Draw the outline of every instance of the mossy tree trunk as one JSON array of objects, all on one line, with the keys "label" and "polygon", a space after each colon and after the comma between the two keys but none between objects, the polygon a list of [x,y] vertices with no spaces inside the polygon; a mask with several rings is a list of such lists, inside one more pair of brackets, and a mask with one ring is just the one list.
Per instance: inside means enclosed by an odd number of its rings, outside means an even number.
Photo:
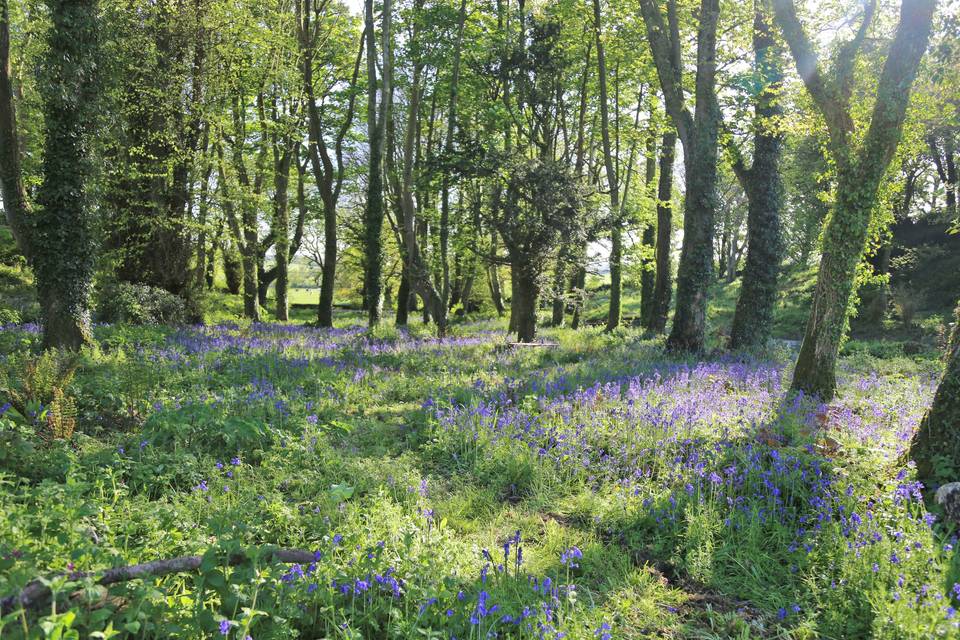
[{"label": "mossy tree trunk", "polygon": [[684,234],[677,277],[677,300],[672,329],[667,341],[668,351],[698,353],[704,351],[706,336],[706,315],[708,290],[713,278],[713,243],[714,221],[717,205],[716,187],[717,177],[717,147],[720,113],[716,90],[716,60],[717,28],[720,9],[718,0],[701,0],[697,38],[697,60],[695,82],[695,109],[692,115],[685,105],[678,8],[676,0],[668,0],[666,24],[658,3],[653,0],[641,0],[640,5],[667,112],[676,128],[684,150],[686,197],[684,203]]},{"label": "mossy tree trunk", "polygon": [[937,389],[931,407],[923,419],[911,442],[909,455],[916,462],[918,476],[922,479],[934,479],[936,458],[941,457],[955,469],[960,468],[960,305],[957,306],[954,320],[955,324],[946,353],[946,367]]},{"label": "mossy tree trunk", "polygon": [[43,179],[37,194],[38,210],[34,216],[33,261],[43,320],[43,348],[78,349],[92,340],[88,305],[95,260],[90,206],[87,195],[90,170],[89,147],[98,94],[96,65],[99,41],[97,0],[47,0],[51,21],[47,37],[47,52],[43,60],[38,79],[44,117],[45,151],[42,163]]},{"label": "mossy tree trunk", "polygon": [[663,333],[666,328],[672,294],[672,266],[671,262],[673,169],[677,136],[675,131],[671,129],[664,133],[660,150],[657,201],[656,267],[653,293],[648,320],[644,327],[655,333]]},{"label": "mossy tree trunk", "polygon": [[[783,79],[782,58],[772,31],[769,0],[756,0],[753,32],[754,68],[759,90],[755,98],[753,163],[750,168],[746,168],[740,155],[734,147],[734,170],[748,198],[747,231],[748,238],[746,263],[741,290],[734,316],[730,345],[733,350],[765,347],[771,336],[778,278],[783,249],[780,225],[780,213],[783,196],[783,186],[780,168],[783,144],[783,135],[780,121],[783,114],[780,95]],[[730,264],[732,274],[736,265]]]},{"label": "mossy tree trunk", "polygon": [[835,366],[841,341],[848,324],[848,313],[858,265],[863,256],[871,216],[880,183],[899,142],[912,85],[929,38],[935,0],[904,0],[901,7],[901,18],[881,72],[868,130],[858,146],[851,140],[854,129],[850,98],[857,55],[871,23],[876,3],[866,5],[863,19],[855,37],[840,47],[833,74],[828,77],[821,72],[819,60],[799,21],[792,0],[773,0],[776,17],[809,93],[826,121],[830,137],[829,146],[837,171],[836,199],[824,227],[821,260],[810,314],[793,378],[792,388],[828,400],[834,396],[836,388]]}]

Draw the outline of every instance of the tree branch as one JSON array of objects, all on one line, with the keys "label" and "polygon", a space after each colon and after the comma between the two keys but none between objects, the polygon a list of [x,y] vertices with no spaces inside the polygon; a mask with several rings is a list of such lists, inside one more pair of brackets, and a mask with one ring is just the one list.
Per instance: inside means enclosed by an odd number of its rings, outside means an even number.
[{"label": "tree branch", "polygon": [[[93,578],[96,584],[103,586],[149,577],[157,577],[177,573],[194,572],[201,568],[205,556],[195,555],[153,561],[145,563],[114,568],[101,572],[78,572],[58,575],[76,581]],[[19,593],[0,599],[0,614],[4,615],[21,607],[25,609],[35,608],[42,605],[52,594],[48,580],[37,579],[27,584]],[[268,562],[308,564],[317,560],[317,553],[304,550],[263,547],[259,549],[258,557]],[[243,564],[252,558],[246,553],[232,553],[221,560],[218,566],[235,566]]]}]

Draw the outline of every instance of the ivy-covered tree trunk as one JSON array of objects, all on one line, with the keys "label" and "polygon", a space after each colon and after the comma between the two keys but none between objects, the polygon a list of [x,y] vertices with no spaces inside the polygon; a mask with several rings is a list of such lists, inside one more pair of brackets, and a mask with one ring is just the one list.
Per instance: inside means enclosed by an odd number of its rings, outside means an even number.
[{"label": "ivy-covered tree trunk", "polygon": [[913,437],[909,452],[910,457],[916,462],[918,477],[925,479],[934,478],[937,458],[941,458],[954,469],[960,467],[960,305],[957,306],[954,319],[955,324],[945,356],[946,365],[931,406]]},{"label": "ivy-covered tree trunk", "polygon": [[678,132],[684,151],[686,194],[684,205],[684,232],[677,278],[677,299],[672,329],[667,341],[668,351],[695,353],[704,351],[706,336],[706,315],[708,291],[713,279],[713,238],[715,213],[717,208],[716,184],[717,178],[717,147],[720,113],[716,90],[716,62],[717,31],[720,9],[718,0],[701,0],[697,36],[697,59],[695,85],[695,109],[692,115],[685,105],[677,0],[668,1],[666,24],[658,3],[653,0],[641,0],[640,5],[663,94],[666,109]]},{"label": "ivy-covered tree trunk", "polygon": [[43,180],[38,190],[33,259],[43,321],[43,344],[45,348],[77,349],[92,341],[88,303],[95,260],[90,207],[87,194],[90,170],[89,146],[96,109],[98,90],[96,82],[99,41],[97,0],[47,0],[51,21],[47,37],[47,49],[38,78],[44,118],[45,150],[42,164]]},{"label": "ivy-covered tree trunk", "polygon": [[854,289],[857,267],[863,255],[871,216],[880,183],[899,142],[912,85],[929,38],[935,0],[903,0],[901,18],[881,73],[868,131],[859,146],[850,140],[854,127],[846,87],[852,74],[857,50],[864,38],[872,16],[870,4],[856,37],[844,47],[835,78],[827,79],[821,74],[814,50],[803,31],[791,0],[773,0],[776,16],[809,92],[826,120],[830,135],[830,150],[837,168],[836,199],[823,231],[822,256],[810,314],[793,378],[792,388],[828,400],[833,397],[836,387],[835,367],[841,340],[847,326],[850,300]]},{"label": "ivy-covered tree trunk", "polygon": [[666,328],[672,294],[672,267],[671,262],[673,169],[677,136],[675,131],[671,129],[664,133],[660,150],[657,201],[656,265],[654,286],[649,317],[645,327],[654,333],[663,333]]},{"label": "ivy-covered tree trunk", "polygon": [[385,0],[382,19],[383,53],[383,73],[379,108],[377,101],[377,54],[374,18],[373,0],[365,0],[365,20],[366,24],[368,89],[367,124],[369,147],[367,199],[364,217],[364,291],[368,315],[368,325],[375,328],[382,320],[383,296],[383,269],[384,255],[382,232],[385,211],[383,187],[383,163],[385,136],[385,128],[390,91],[391,59],[390,47],[391,1]]},{"label": "ivy-covered tree trunk", "polygon": [[[783,195],[783,187],[780,168],[783,142],[779,121],[783,112],[780,95],[783,77],[781,58],[772,30],[770,8],[761,0],[757,0],[755,9],[753,43],[755,60],[754,71],[760,88],[755,102],[753,163],[748,171],[738,156],[733,163],[748,198],[747,229],[748,241],[746,263],[741,290],[734,316],[730,345],[733,350],[765,347],[771,336],[778,278],[783,249],[780,226],[780,212]],[[736,265],[730,264],[731,273]]]},{"label": "ivy-covered tree trunk", "polygon": [[14,237],[19,251],[29,258],[29,222],[30,206],[23,180],[11,70],[10,50],[9,11],[8,0],[0,0],[0,195],[3,201],[5,217]]}]

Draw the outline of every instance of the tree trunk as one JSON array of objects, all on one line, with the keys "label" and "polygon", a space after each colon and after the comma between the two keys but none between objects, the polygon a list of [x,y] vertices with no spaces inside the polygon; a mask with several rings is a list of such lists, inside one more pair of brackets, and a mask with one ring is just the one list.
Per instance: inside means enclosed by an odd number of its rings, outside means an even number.
[{"label": "tree trunk", "polygon": [[384,0],[382,26],[383,48],[383,74],[379,108],[377,102],[377,57],[373,0],[365,0],[365,20],[366,24],[368,89],[367,124],[369,147],[369,168],[366,206],[364,220],[364,292],[368,314],[368,325],[373,328],[380,323],[382,315],[382,275],[384,256],[382,234],[384,215],[383,172],[384,136],[390,90],[391,40],[390,28],[392,17],[391,0]]},{"label": "tree trunk", "polygon": [[43,347],[75,350],[92,341],[88,302],[95,262],[91,213],[87,193],[87,186],[90,170],[88,146],[93,127],[98,93],[96,66],[98,43],[98,2],[94,0],[47,0],[52,24],[47,39],[47,52],[42,62],[40,83],[45,139],[49,141],[42,162],[43,179],[37,193],[38,211],[34,216],[33,261],[43,321]]},{"label": "tree trunk", "polygon": [[[492,301],[499,317],[503,317],[505,310],[502,294],[501,285],[499,274],[499,266],[495,263],[491,263],[488,268],[490,293]],[[497,242],[498,238],[496,230],[491,232],[491,254],[495,260],[497,256]]]},{"label": "tree trunk", "polygon": [[678,10],[676,0],[668,2],[667,26],[657,2],[650,0],[641,0],[640,5],[664,97],[666,109],[678,132],[684,151],[686,194],[684,205],[684,233],[677,279],[677,301],[672,329],[667,342],[668,351],[698,353],[704,351],[706,336],[706,313],[708,290],[713,278],[713,233],[716,208],[717,145],[720,113],[716,91],[716,59],[717,27],[720,9],[718,0],[700,0],[695,88],[695,111],[692,115],[685,105]]},{"label": "tree trunk", "polygon": [[515,289],[515,298],[511,307],[516,309],[516,329],[518,342],[532,342],[536,339],[537,331],[537,309],[539,294],[539,286],[537,276],[530,265],[517,264],[514,272],[517,283]]},{"label": "tree trunk", "polygon": [[882,71],[868,131],[856,149],[850,149],[849,135],[853,127],[849,104],[824,90],[816,61],[789,0],[774,0],[776,15],[800,70],[808,74],[804,79],[808,90],[826,118],[831,134],[831,148],[837,168],[836,200],[823,232],[823,251],[810,316],[794,373],[792,388],[828,401],[834,396],[836,387],[835,366],[842,337],[847,327],[849,301],[854,289],[856,270],[864,251],[870,219],[880,182],[899,142],[912,84],[928,41],[935,0],[904,0],[901,10],[901,19]]},{"label": "tree trunk", "polygon": [[289,226],[289,200],[288,196],[289,178],[292,158],[291,141],[283,140],[284,149],[275,149],[274,196],[274,226],[276,271],[275,294],[275,318],[280,321],[289,321],[288,290],[288,264],[290,257]]},{"label": "tree trunk", "polygon": [[5,217],[21,254],[30,259],[28,230],[30,207],[23,180],[15,105],[11,72],[11,65],[9,47],[10,41],[8,0],[0,0],[0,195],[3,201]]},{"label": "tree trunk", "polygon": [[953,332],[945,354],[946,367],[934,397],[933,403],[923,419],[911,442],[909,455],[917,463],[917,476],[924,481],[936,478],[935,469],[936,458],[941,457],[955,469],[960,465],[960,305],[955,312]]},{"label": "tree trunk", "polygon": [[221,248],[221,252],[226,283],[229,293],[236,295],[241,293],[244,282],[243,265],[242,258],[234,242],[224,241]]},{"label": "tree trunk", "polygon": [[649,330],[656,333],[663,333],[666,327],[672,292],[671,272],[672,206],[673,170],[677,137],[674,130],[669,130],[663,136],[659,161],[659,174],[657,200],[656,272],[649,321],[645,326]]},{"label": "tree trunk", "polygon": [[558,252],[554,271],[552,311],[551,318],[551,326],[560,327],[564,325],[566,303],[565,292],[565,288],[567,280],[566,267],[566,244],[563,244]]},{"label": "tree trunk", "polygon": [[[641,312],[638,324],[645,326],[649,325],[653,307],[653,297],[655,282],[655,259],[644,258],[643,270],[641,274]],[[653,196],[652,190],[656,175],[657,163],[656,140],[651,130],[648,138],[645,159],[645,193],[649,196]],[[651,223],[644,228],[642,236],[642,244],[645,252],[655,252],[656,228],[655,224]]]},{"label": "tree trunk", "polygon": [[593,0],[594,28],[595,43],[597,51],[601,123],[601,131],[606,174],[610,195],[611,237],[611,250],[609,259],[610,281],[610,295],[606,331],[612,331],[620,325],[622,310],[622,272],[623,232],[620,211],[618,176],[614,166],[614,159],[610,141],[608,104],[607,73],[602,36],[602,30],[600,0]]},{"label": "tree trunk", "polygon": [[408,323],[408,319],[410,307],[411,292],[408,268],[406,263],[402,265],[401,277],[398,292],[395,322],[396,326],[406,326]]},{"label": "tree trunk", "polygon": [[783,78],[781,60],[770,22],[769,7],[757,0],[754,21],[753,45],[755,58],[754,67],[761,83],[760,92],[756,99],[754,125],[754,159],[748,173],[741,166],[735,168],[740,176],[748,198],[747,231],[748,236],[747,255],[742,286],[733,321],[730,346],[733,350],[765,347],[771,336],[779,270],[783,252],[783,245],[780,228],[780,212],[783,195],[783,186],[780,168],[784,134],[779,132],[778,121],[783,115],[780,94]]},{"label": "tree trunk", "polygon": [[573,281],[574,288],[576,289],[576,297],[574,305],[574,310],[571,323],[571,328],[575,330],[579,328],[581,323],[583,306],[585,301],[586,269],[583,265],[577,267]]}]

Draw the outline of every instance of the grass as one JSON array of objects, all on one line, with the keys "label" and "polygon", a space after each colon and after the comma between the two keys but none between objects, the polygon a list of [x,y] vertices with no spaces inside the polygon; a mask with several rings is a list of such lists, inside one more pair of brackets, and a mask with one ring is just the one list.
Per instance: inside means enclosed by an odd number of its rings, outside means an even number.
[{"label": "grass", "polygon": [[[659,341],[630,332],[547,330],[556,349],[511,349],[496,323],[459,324],[452,339],[438,344],[417,323],[408,334],[389,327],[372,334],[353,326],[354,314],[333,331],[241,322],[197,328],[98,327],[99,344],[66,390],[77,418],[72,441],[44,440],[50,398],[36,397],[36,417],[9,410],[0,418],[0,597],[14,592],[34,577],[203,553],[202,570],[101,588],[86,580],[54,579],[58,603],[0,618],[2,637],[78,637],[385,638],[527,638],[928,637],[956,635],[952,610],[958,568],[951,527],[932,522],[900,453],[932,394],[936,359],[856,350],[841,363],[841,401],[829,408],[785,394],[791,351],[779,350],[759,360],[725,357],[698,362],[665,358]],[[10,326],[0,333],[7,385],[22,386],[37,348],[36,334]],[[318,554],[311,565],[276,565],[257,554],[266,545],[302,548]],[[220,558],[241,549],[248,561],[228,569]],[[32,381],[41,396],[57,381]]]}]

